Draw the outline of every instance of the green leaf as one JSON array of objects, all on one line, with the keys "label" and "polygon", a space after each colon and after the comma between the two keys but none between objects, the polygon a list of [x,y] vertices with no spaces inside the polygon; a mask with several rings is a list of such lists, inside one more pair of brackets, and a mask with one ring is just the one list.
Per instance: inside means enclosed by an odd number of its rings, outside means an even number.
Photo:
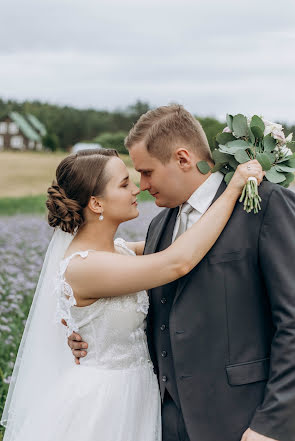
[{"label": "green leaf", "polygon": [[240,147],[233,148],[229,148],[225,146],[220,146],[220,151],[225,154],[232,155],[233,155],[237,152],[236,151],[240,150]]},{"label": "green leaf", "polygon": [[263,142],[264,147],[264,151],[271,152],[273,151],[276,146],[276,141],[269,133],[268,135],[264,137]]},{"label": "green leaf", "polygon": [[284,165],[286,165],[285,163],[289,161],[289,160],[293,161],[294,158],[295,160],[295,154],[289,156],[287,156],[282,159],[276,162],[279,163],[284,163]]},{"label": "green leaf", "polygon": [[255,115],[254,115],[251,120],[250,125],[251,130],[253,126],[254,127],[258,127],[263,133],[265,129],[265,125],[263,121],[259,116]]},{"label": "green leaf", "polygon": [[264,151],[264,154],[267,155],[268,159],[269,158],[271,164],[274,164],[276,159],[275,154],[273,153],[267,152],[269,151]]},{"label": "green leaf", "polygon": [[229,172],[226,174],[224,179],[227,185],[228,185],[234,174],[234,171],[230,171],[232,172]]},{"label": "green leaf", "polygon": [[273,166],[270,170],[266,171],[266,175],[265,175],[267,180],[273,183],[280,183],[284,181],[285,179],[285,175],[276,171],[274,167]]},{"label": "green leaf", "polygon": [[248,162],[250,159],[246,151],[241,149],[237,151],[234,156],[237,161],[241,164],[242,163]]},{"label": "green leaf", "polygon": [[201,173],[205,175],[206,174],[211,170],[211,168],[207,162],[208,161],[200,161],[197,163],[197,167]]},{"label": "green leaf", "polygon": [[218,163],[222,163],[224,164],[228,162],[231,157],[231,155],[224,153],[223,153],[219,150],[217,149],[212,152],[212,156],[216,165]]},{"label": "green leaf", "polygon": [[219,133],[218,135],[217,133],[216,139],[219,144],[224,145],[227,143],[236,139],[231,133]]},{"label": "green leaf", "polygon": [[256,156],[257,161],[261,164],[263,170],[266,171],[271,169],[272,164],[269,159],[268,157],[269,156],[264,153],[257,153]]},{"label": "green leaf", "polygon": [[231,156],[229,162],[228,162],[231,167],[235,170],[238,167],[239,163],[235,158],[236,157]]},{"label": "green leaf", "polygon": [[290,173],[288,172],[292,173],[295,172],[295,167],[291,168],[284,164],[279,164],[281,165],[275,165],[275,169],[279,172],[285,172]]},{"label": "green leaf", "polygon": [[233,116],[229,114],[226,114],[226,118],[227,126],[231,129],[229,130],[233,131]]},{"label": "green leaf", "polygon": [[286,176],[285,182],[284,180],[280,185],[281,185],[286,188],[292,183],[290,182],[293,182],[295,177],[294,174],[295,173],[287,173]]},{"label": "green leaf", "polygon": [[295,166],[295,157],[293,160],[290,156],[284,165],[286,165],[291,168],[294,168]]},{"label": "green leaf", "polygon": [[264,137],[264,133],[263,132],[260,128],[261,127],[255,126],[253,126],[252,125],[251,130],[256,139],[262,139]]},{"label": "green leaf", "polygon": [[233,129],[235,136],[239,138],[242,137],[247,137],[248,135],[248,128],[247,119],[244,115],[240,114],[238,114],[233,117]]},{"label": "green leaf", "polygon": [[235,147],[239,147],[241,149],[246,149],[250,146],[249,142],[244,140],[238,139],[236,139],[236,140],[228,142],[227,141],[226,147],[231,147],[229,148]]},{"label": "green leaf", "polygon": [[219,163],[215,164],[215,166],[211,169],[211,173],[213,173],[221,170],[222,169],[224,164],[222,163]]},{"label": "green leaf", "polygon": [[253,146],[255,143],[255,137],[250,128],[248,128],[249,134],[249,140]]}]

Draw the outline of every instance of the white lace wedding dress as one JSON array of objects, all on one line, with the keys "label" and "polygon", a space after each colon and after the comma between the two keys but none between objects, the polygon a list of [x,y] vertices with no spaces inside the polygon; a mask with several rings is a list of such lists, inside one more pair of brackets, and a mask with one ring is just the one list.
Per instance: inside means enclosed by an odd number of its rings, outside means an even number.
[{"label": "white lace wedding dress", "polygon": [[[77,254],[86,259],[90,250],[76,253],[61,261],[57,287],[59,291],[59,301],[57,317],[59,324],[62,317],[66,319],[69,327],[68,336],[75,329],[88,344],[88,352],[86,357],[80,359],[80,365],[76,365],[73,357],[73,366],[65,371],[59,381],[46,397],[45,401],[40,403],[29,413],[33,417],[26,420],[16,441],[71,441],[75,440],[88,441],[161,441],[161,410],[158,384],[149,355],[145,331],[145,320],[148,310],[148,297],[145,291],[134,294],[100,299],[85,307],[77,307],[71,288],[64,279],[64,274],[69,263]],[[122,254],[134,254],[122,239],[115,239],[116,250]]]}]

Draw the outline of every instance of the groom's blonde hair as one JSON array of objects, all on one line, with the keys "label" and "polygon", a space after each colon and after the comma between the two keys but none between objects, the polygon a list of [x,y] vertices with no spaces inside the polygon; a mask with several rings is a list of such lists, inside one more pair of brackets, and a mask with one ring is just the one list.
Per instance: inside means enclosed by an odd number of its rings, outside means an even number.
[{"label": "groom's blonde hair", "polygon": [[156,157],[164,164],[170,161],[173,151],[177,146],[182,147],[186,147],[196,153],[200,159],[212,161],[212,156],[206,135],[200,123],[181,105],[175,104],[159,107],[149,111],[142,115],[130,131],[128,135],[125,139],[125,146],[129,151],[135,143],[143,141],[150,155]]}]

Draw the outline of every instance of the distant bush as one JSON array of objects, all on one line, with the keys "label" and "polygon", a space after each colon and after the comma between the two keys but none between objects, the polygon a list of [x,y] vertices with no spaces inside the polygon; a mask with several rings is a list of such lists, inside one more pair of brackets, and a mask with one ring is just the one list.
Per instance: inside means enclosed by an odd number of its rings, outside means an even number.
[{"label": "distant bush", "polygon": [[93,139],[92,142],[97,143],[99,143],[102,147],[116,149],[120,154],[124,154],[128,153],[124,145],[124,140],[128,133],[121,131],[115,133],[111,133],[107,132],[100,135]]},{"label": "distant bush", "polygon": [[47,133],[42,139],[42,144],[53,152],[57,151],[57,150],[59,147],[59,139],[57,135],[53,133]]},{"label": "distant bush", "polygon": [[201,124],[206,134],[211,151],[212,150],[216,149],[216,145],[215,138],[218,133],[221,132],[226,125],[226,123],[221,122],[215,119],[216,118],[208,117],[203,118],[201,117],[196,117]]}]

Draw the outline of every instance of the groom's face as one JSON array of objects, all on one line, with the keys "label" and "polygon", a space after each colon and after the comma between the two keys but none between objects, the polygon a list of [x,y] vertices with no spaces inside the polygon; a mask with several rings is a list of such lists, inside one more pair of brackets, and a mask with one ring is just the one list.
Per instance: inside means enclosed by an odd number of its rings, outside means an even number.
[{"label": "groom's face", "polygon": [[168,163],[164,164],[158,159],[150,155],[145,146],[143,141],[136,143],[130,148],[129,153],[135,168],[141,175],[140,184],[141,191],[147,190],[155,199],[156,206],[163,207],[174,208],[185,201],[181,183],[183,178],[183,174],[180,170],[176,159],[172,157]]}]

